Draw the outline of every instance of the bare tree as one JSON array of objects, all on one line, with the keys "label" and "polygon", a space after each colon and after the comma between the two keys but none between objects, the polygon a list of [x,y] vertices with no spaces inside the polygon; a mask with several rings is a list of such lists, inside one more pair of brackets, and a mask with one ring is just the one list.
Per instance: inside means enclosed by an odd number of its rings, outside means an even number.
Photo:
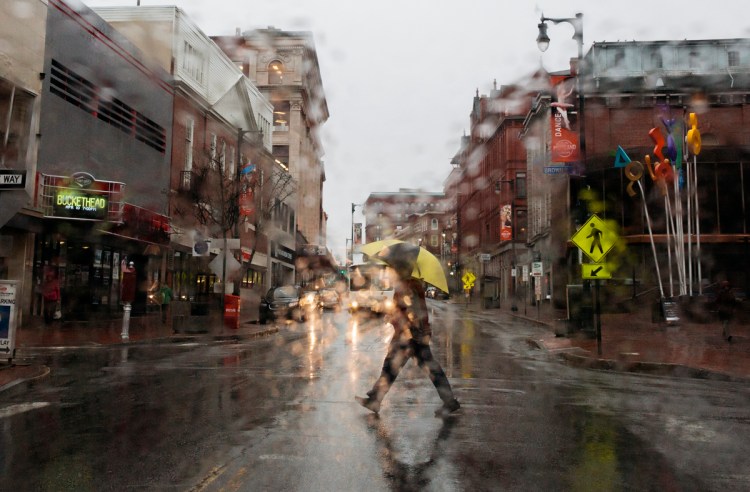
[{"label": "bare tree", "polygon": [[[226,151],[226,146],[223,141],[206,152],[205,164],[194,166],[193,177],[195,181],[194,192],[192,197],[193,211],[198,222],[207,227],[211,236],[224,239],[224,251],[226,252],[227,238],[235,235],[239,237],[240,226],[246,223],[252,224],[256,238],[252,243],[249,262],[251,264],[257,249],[257,236],[268,235],[270,225],[274,215],[274,210],[296,192],[296,185],[292,177],[287,171],[274,166],[267,177],[263,166],[255,166],[252,172],[242,173],[243,169],[228,169]],[[252,210],[243,210],[241,204],[248,196],[252,203]],[[226,256],[225,254],[222,280],[226,279]],[[175,213],[186,215],[185,210],[175,207]],[[239,289],[235,285],[235,293]]]}]

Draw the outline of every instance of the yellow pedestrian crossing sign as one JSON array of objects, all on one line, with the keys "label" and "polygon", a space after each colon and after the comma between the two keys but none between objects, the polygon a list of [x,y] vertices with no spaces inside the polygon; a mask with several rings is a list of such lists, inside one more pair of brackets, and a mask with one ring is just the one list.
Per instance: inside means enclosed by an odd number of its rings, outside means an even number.
[{"label": "yellow pedestrian crossing sign", "polygon": [[583,226],[576,231],[571,238],[572,242],[581,249],[583,253],[593,261],[597,263],[611,250],[618,240],[619,236],[615,231],[608,227],[606,223],[594,213],[586,222]]},{"label": "yellow pedestrian crossing sign", "polygon": [[464,284],[464,289],[467,290],[472,288],[476,279],[476,276],[471,272],[467,272],[462,276],[462,280]]},{"label": "yellow pedestrian crossing sign", "polygon": [[582,270],[582,279],[612,279],[612,274],[608,269],[606,264],[602,263],[585,263],[581,264]]}]

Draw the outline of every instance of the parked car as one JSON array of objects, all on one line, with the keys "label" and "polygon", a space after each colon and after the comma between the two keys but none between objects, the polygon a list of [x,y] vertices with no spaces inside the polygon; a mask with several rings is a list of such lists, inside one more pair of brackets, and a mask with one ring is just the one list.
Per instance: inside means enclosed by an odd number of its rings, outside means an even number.
[{"label": "parked car", "polygon": [[338,293],[335,289],[331,288],[327,288],[319,290],[319,296],[320,304],[323,309],[333,309],[338,310],[340,307],[340,297]]},{"label": "parked car", "polygon": [[259,323],[264,324],[270,320],[285,319],[303,320],[303,315],[300,306],[300,289],[292,285],[285,285],[287,286],[273,287],[260,299],[259,316]]}]

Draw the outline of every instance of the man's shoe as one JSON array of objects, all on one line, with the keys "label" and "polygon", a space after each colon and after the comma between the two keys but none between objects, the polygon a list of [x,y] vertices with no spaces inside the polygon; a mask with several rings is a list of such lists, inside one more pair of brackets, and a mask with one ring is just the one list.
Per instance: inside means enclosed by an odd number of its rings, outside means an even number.
[{"label": "man's shoe", "polygon": [[435,417],[445,417],[456,411],[460,408],[460,404],[455,398],[450,401],[443,404],[435,413]]},{"label": "man's shoe", "polygon": [[355,400],[362,406],[367,409],[377,414],[380,408],[380,403],[376,400],[370,398],[366,398],[355,396]]}]

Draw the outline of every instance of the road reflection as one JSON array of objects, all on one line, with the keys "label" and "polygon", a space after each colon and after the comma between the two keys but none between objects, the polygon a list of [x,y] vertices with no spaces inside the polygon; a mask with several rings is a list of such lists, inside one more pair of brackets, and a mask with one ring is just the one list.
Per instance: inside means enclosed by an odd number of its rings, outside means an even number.
[{"label": "road reflection", "polygon": [[438,420],[439,425],[433,426],[421,424],[417,426],[419,434],[414,433],[414,429],[393,429],[394,425],[402,425],[382,418],[374,414],[366,415],[368,435],[374,437],[376,444],[376,455],[381,466],[383,475],[392,490],[421,490],[435,484],[435,475],[456,475],[447,471],[444,467],[452,468],[452,463],[446,460],[447,454],[444,449],[453,429],[458,424],[458,419],[454,417]]}]

